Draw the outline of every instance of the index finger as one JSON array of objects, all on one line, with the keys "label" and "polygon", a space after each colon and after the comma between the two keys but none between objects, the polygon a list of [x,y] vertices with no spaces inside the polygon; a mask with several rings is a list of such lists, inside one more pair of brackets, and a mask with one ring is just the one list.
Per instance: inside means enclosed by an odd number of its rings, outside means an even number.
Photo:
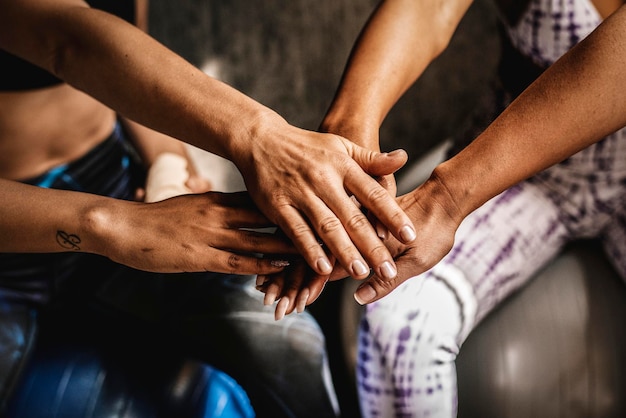
[{"label": "index finger", "polygon": [[412,242],[416,237],[415,229],[411,220],[407,214],[401,209],[395,198],[381,184],[357,167],[351,167],[348,171],[345,177],[345,184],[348,190],[353,194],[363,207],[367,208],[383,225],[385,225],[392,235],[405,244]]}]

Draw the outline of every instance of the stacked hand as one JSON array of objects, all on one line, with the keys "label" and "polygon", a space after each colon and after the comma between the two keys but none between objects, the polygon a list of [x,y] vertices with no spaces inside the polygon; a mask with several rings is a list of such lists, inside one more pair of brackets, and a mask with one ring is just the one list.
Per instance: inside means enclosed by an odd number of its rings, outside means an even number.
[{"label": "stacked hand", "polygon": [[[397,202],[412,220],[418,231],[417,239],[408,244],[403,244],[390,234],[381,240],[393,256],[398,269],[398,276],[388,279],[374,273],[361,284],[355,294],[355,299],[361,304],[367,304],[384,297],[405,281],[430,269],[448,253],[452,247],[455,233],[462,219],[461,213],[447,193],[445,187],[434,174],[425,184],[412,192],[397,198]],[[336,265],[332,273],[327,275],[320,275],[307,268],[303,262],[293,262],[283,271],[267,276],[259,276],[256,287],[265,294],[265,304],[271,304],[278,300],[276,307],[276,320],[294,311],[301,312],[304,307],[317,299],[327,281],[345,278],[350,275],[342,268]]]},{"label": "stacked hand", "polygon": [[[273,129],[281,138],[272,137],[270,141],[258,140],[251,145],[252,149],[240,154],[235,162],[242,173],[248,190],[260,209],[292,240],[308,265],[318,274],[329,275],[333,269],[333,259],[354,278],[366,278],[370,273],[370,267],[380,276],[390,279],[396,276],[396,269],[391,255],[379,238],[374,228],[352,196],[382,223],[397,238],[403,242],[409,242],[416,236],[411,222],[395,200],[373,177],[392,174],[406,162],[407,156],[404,151],[382,154],[367,150],[337,135],[314,133],[285,124],[279,129]],[[256,138],[266,138],[263,134]]]}]

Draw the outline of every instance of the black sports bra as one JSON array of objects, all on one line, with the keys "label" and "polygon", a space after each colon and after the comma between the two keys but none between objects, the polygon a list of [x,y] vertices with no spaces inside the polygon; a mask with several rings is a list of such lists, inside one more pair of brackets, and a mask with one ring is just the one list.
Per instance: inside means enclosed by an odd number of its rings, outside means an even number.
[{"label": "black sports bra", "polygon": [[[0,82],[0,91],[6,92],[13,91],[19,91],[43,88],[63,83],[62,81],[47,71],[1,49],[0,50],[0,67],[1,71]],[[113,14],[131,23],[135,23],[135,0],[87,0],[91,7],[99,9]]]}]

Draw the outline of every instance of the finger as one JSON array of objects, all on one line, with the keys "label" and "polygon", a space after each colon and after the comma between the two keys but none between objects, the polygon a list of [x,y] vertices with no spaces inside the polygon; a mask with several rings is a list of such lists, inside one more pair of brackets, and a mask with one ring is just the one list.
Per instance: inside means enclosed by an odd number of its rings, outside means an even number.
[{"label": "finger", "polygon": [[308,288],[304,288],[299,294],[296,301],[296,310],[299,314],[300,313],[304,312],[305,309],[308,304],[310,293]]},{"label": "finger", "polygon": [[[370,273],[369,269],[362,269],[357,272],[355,267],[361,267],[358,263],[363,256],[367,265],[372,266],[375,272],[385,278],[395,277],[396,271],[394,260],[390,253],[378,236],[376,232],[364,213],[344,194],[327,194],[322,196],[340,221],[348,236],[344,241],[338,241],[346,236],[337,234],[333,237],[321,236],[339,262],[351,276],[357,279],[365,279]],[[380,187],[376,181],[361,171],[363,178],[377,187],[382,193],[387,194],[385,190]],[[334,242],[329,239],[334,238]]]},{"label": "finger", "polygon": [[354,294],[355,300],[362,305],[368,304],[383,298],[394,290],[405,281],[411,279],[429,269],[430,267],[425,266],[420,268],[418,262],[412,258],[403,256],[397,259],[398,275],[394,279],[388,280],[383,279],[376,275],[372,276],[358,287]]},{"label": "finger", "polygon": [[387,239],[388,235],[388,230],[385,225],[380,222],[371,212],[367,212],[367,218],[374,228],[378,237],[383,241]]},{"label": "finger", "polygon": [[[305,213],[321,239],[326,245],[331,253],[350,275],[356,278],[366,278],[370,272],[369,266],[354,243],[358,243],[367,251],[371,251],[373,246],[379,247],[382,251],[387,252],[386,248],[376,236],[366,217],[352,202],[342,189],[340,194],[330,191],[322,197],[324,201],[317,199],[316,204],[307,207]],[[392,260],[389,254],[384,260]],[[330,271],[320,273],[327,276]]]},{"label": "finger", "polygon": [[284,278],[280,300],[276,307],[275,314],[275,319],[278,320],[283,318],[286,314],[290,314],[296,307],[296,303],[305,282],[305,276],[308,270],[308,265],[302,261],[297,261],[279,275],[284,276]]},{"label": "finger", "polygon": [[289,237],[309,266],[315,271],[320,274],[329,274],[332,270],[332,265],[324,250],[318,241],[312,229],[299,212],[293,206],[283,205],[278,210],[278,224],[283,233]]},{"label": "finger", "polygon": [[248,253],[273,254],[285,255],[290,254],[296,254],[297,250],[294,245],[283,237],[274,234],[243,230],[237,230],[219,229],[212,232],[211,245],[214,247],[226,250]]},{"label": "finger", "polygon": [[280,274],[276,274],[267,282],[263,286],[265,290],[264,305],[269,306],[275,303],[282,291],[283,281],[284,277]]},{"label": "finger", "polygon": [[408,160],[408,154],[403,149],[398,149],[388,153],[379,153],[359,147],[353,147],[352,152],[352,157],[365,172],[372,176],[383,176],[392,174],[405,165]]},{"label": "finger", "polygon": [[308,294],[307,297],[306,305],[309,305],[316,301],[321,294],[324,289],[326,284],[329,280],[329,276],[318,275],[316,274],[307,284],[306,289]]},{"label": "finger", "polygon": [[415,229],[410,219],[397,203],[394,196],[390,195],[380,184],[370,177],[357,167],[350,169],[345,179],[346,186],[355,196],[363,206],[367,208],[379,221],[383,223],[396,238],[405,243],[411,243],[416,237]]},{"label": "finger", "polygon": [[336,264],[335,267],[329,277],[329,281],[333,281],[340,280],[346,278],[350,276],[339,264]]},{"label": "finger", "polygon": [[264,285],[270,281],[270,276],[263,275],[259,274],[256,278],[256,286],[257,290],[262,290],[260,291],[265,292],[264,288],[266,287]]},{"label": "finger", "polygon": [[188,263],[189,267],[181,268],[177,268],[173,271],[210,271],[230,274],[251,275],[255,274],[259,275],[267,275],[279,273],[289,265],[289,260],[272,259],[262,258],[240,254],[233,252],[214,250],[209,255],[210,263],[203,265],[198,263],[196,257]]},{"label": "finger", "polygon": [[281,297],[281,298],[277,304],[275,311],[275,320],[277,321],[282,319],[287,314],[288,310],[293,303],[293,301],[287,296],[286,296]]},{"label": "finger", "polygon": [[207,201],[207,206],[205,211],[200,211],[200,215],[217,219],[222,221],[224,226],[231,228],[263,228],[275,226],[256,206],[247,192],[224,193],[218,192],[210,192],[199,195]]}]

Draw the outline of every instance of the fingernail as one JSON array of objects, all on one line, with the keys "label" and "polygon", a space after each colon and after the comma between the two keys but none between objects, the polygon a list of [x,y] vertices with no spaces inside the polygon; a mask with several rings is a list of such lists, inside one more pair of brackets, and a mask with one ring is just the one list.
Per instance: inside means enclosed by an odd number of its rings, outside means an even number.
[{"label": "fingernail", "polygon": [[353,272],[355,276],[361,276],[368,273],[370,271],[369,270],[365,264],[359,260],[356,260],[352,262],[351,267]]},{"label": "fingernail", "polygon": [[380,224],[377,224],[376,227],[377,234],[378,236],[381,240],[385,240],[387,235],[387,228]]},{"label": "fingernail", "polygon": [[298,300],[296,309],[297,313],[301,313],[305,311],[307,300],[308,302],[309,292],[306,288],[298,298]]},{"label": "fingernail", "polygon": [[354,295],[355,300],[361,305],[365,305],[371,301],[376,297],[376,292],[372,286],[368,284],[365,284],[358,288]]},{"label": "fingernail", "polygon": [[290,265],[290,262],[286,260],[273,260],[269,263],[273,266],[276,267],[286,267]]},{"label": "fingernail", "polygon": [[386,261],[380,266],[380,268],[381,276],[386,279],[392,279],[396,277],[397,273],[396,269],[394,267],[390,262]]},{"label": "fingernail", "polygon": [[414,230],[410,226],[406,225],[400,230],[400,235],[402,239],[405,243],[411,242],[416,238],[416,234]]},{"label": "fingernail", "polygon": [[329,261],[325,258],[321,258],[317,260],[317,267],[320,271],[320,272],[324,274],[328,274],[332,272],[332,267]]},{"label": "fingernail", "polygon": [[266,276],[258,275],[257,274],[256,281],[256,286],[261,286],[266,283],[268,279]]},{"label": "fingernail", "polygon": [[399,154],[404,152],[405,151],[401,149],[397,149],[387,153],[388,156],[395,156]]},{"label": "fingernail", "polygon": [[264,305],[268,306],[273,304],[275,302],[276,298],[276,294],[272,293],[266,293],[264,299]]},{"label": "fingernail", "polygon": [[275,314],[275,320],[277,321],[283,318],[284,318],[286,312],[290,302],[288,297],[285,296],[281,298],[276,307]]}]

